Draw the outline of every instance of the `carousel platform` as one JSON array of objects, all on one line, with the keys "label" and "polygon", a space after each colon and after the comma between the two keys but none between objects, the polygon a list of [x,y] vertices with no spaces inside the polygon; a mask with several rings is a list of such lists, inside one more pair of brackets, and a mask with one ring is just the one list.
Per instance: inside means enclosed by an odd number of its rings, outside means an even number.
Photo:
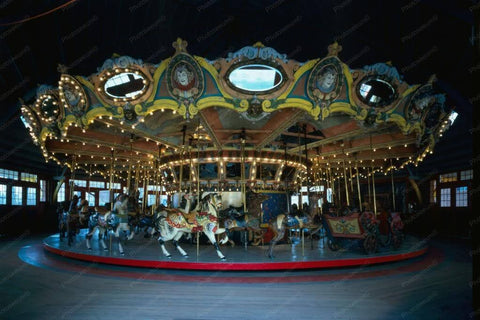
[{"label": "carousel platform", "polygon": [[181,256],[169,242],[166,245],[171,254],[170,258],[164,256],[155,238],[145,239],[142,235],[138,235],[129,241],[121,241],[124,248],[124,254],[119,254],[117,240],[106,241],[108,251],[103,250],[95,235],[91,242],[92,250],[87,250],[85,238],[85,230],[82,230],[72,245],[68,246],[66,239],[60,240],[59,234],[51,235],[43,240],[43,246],[45,250],[61,256],[90,262],[124,266],[164,269],[240,271],[293,270],[331,268],[362,266],[387,263],[415,258],[426,253],[428,248],[424,242],[412,236],[407,236],[401,247],[397,250],[379,246],[378,252],[367,256],[360,247],[351,246],[351,248],[333,252],[326,245],[322,239],[312,241],[305,239],[302,245],[301,239],[294,238],[291,244],[280,244],[275,247],[273,260],[267,256],[268,245],[260,246],[221,246],[221,250],[226,257],[223,261],[218,258],[212,245],[200,244],[197,256],[197,244],[181,243],[182,248],[188,253],[188,257]]}]

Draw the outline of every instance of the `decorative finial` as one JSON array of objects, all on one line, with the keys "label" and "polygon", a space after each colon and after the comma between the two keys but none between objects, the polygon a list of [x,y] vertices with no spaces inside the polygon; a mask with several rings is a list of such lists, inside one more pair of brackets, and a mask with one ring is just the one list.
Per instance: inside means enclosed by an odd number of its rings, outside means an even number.
[{"label": "decorative finial", "polygon": [[328,46],[328,55],[331,56],[338,56],[338,53],[342,51],[342,46],[338,44],[339,43],[335,41],[334,43]]},{"label": "decorative finial", "polygon": [[180,39],[182,38],[177,38],[177,40],[176,41],[172,43],[172,45],[176,50],[175,54],[180,54],[178,53],[186,52],[186,48],[188,44],[189,43],[185,40]]},{"label": "decorative finial", "polygon": [[253,46],[253,47],[258,48],[263,48],[265,47],[262,42],[256,42]]},{"label": "decorative finial", "polygon": [[62,74],[67,74],[68,72],[68,67],[62,64],[58,64],[57,67],[57,71]]}]

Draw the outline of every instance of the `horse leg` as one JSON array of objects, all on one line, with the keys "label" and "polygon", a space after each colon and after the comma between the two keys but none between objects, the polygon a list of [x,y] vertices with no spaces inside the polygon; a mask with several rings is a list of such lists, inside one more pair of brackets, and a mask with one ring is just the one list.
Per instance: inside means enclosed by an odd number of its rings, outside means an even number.
[{"label": "horse leg", "polygon": [[176,236],[173,239],[173,243],[175,247],[180,253],[182,256],[187,257],[188,257],[188,254],[182,249],[178,243],[178,240],[182,237],[183,233],[184,232],[178,232]]},{"label": "horse leg", "polygon": [[208,230],[204,230],[204,233],[208,238],[215,248],[218,256],[218,257],[223,260],[227,259],[225,257],[220,250],[218,243],[216,242],[215,235],[214,233]]},{"label": "horse leg", "polygon": [[105,243],[104,238],[106,238],[106,235],[105,237],[107,230],[105,229],[99,228],[98,231],[99,229],[98,235],[100,243],[104,251],[108,251],[107,245]]},{"label": "horse leg", "polygon": [[88,250],[92,250],[90,241],[94,232],[97,227],[93,227],[95,228],[90,229],[89,233],[87,233],[86,238],[86,245],[88,249]]},{"label": "horse leg", "polygon": [[274,231],[275,235],[270,242],[268,254],[269,258],[273,259],[273,249],[277,242],[284,237],[285,231],[285,227],[283,226],[279,229],[275,228],[271,230]]},{"label": "horse leg", "polygon": [[171,254],[169,253],[165,247],[165,241],[171,240],[172,239],[176,236],[176,232],[175,231],[169,232],[168,227],[164,225],[161,224],[159,227],[160,231],[160,235],[158,239],[158,241],[161,247],[161,249],[165,257],[171,258]]},{"label": "horse leg", "polygon": [[121,229],[121,224],[119,224],[116,229],[114,235],[118,243],[119,253],[122,255],[124,255],[124,252],[123,247],[121,243],[120,234]]},{"label": "horse leg", "polygon": [[126,230],[130,233],[128,237],[127,236],[127,240],[129,240],[133,239],[133,238],[135,234],[132,230],[131,232],[130,226],[128,224],[126,227]]}]

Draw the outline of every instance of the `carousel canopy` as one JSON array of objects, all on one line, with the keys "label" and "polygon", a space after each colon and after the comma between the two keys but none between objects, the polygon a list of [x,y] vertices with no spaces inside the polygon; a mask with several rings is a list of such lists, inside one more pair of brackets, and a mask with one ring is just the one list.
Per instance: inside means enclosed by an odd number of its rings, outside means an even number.
[{"label": "carousel canopy", "polygon": [[261,43],[245,47],[216,60],[211,60],[188,53],[188,42],[179,38],[173,43],[174,55],[155,64],[127,56],[114,56],[103,63],[96,72],[88,76],[69,75],[65,66],[58,66],[61,73],[57,86],[39,86],[34,103],[22,105],[22,118],[34,142],[39,145],[46,160],[53,160],[59,164],[109,175],[111,165],[120,178],[123,171],[160,169],[164,174],[162,184],[174,185],[183,180],[231,185],[248,180],[252,187],[260,183],[279,188],[298,185],[308,180],[323,179],[326,170],[340,177],[346,168],[359,167],[386,172],[411,163],[417,165],[429,153],[433,152],[436,141],[451,124],[455,115],[445,103],[445,96],[435,90],[433,75],[426,84],[409,85],[390,63],[377,63],[353,70],[337,56],[343,48],[336,42],[330,45],[325,56],[301,62],[292,59]]},{"label": "carousel canopy", "polygon": [[[333,175],[358,166],[362,175],[367,168],[383,171],[417,164],[442,144],[441,137],[452,123],[455,109],[461,122],[469,118],[465,73],[471,65],[468,46],[471,11],[467,5],[452,1],[448,9],[433,2],[380,5],[376,2],[313,4],[309,0],[294,4],[287,2],[253,2],[242,5],[210,2],[139,2],[123,3],[111,8],[98,1],[66,1],[62,5],[47,2],[22,8],[6,3],[1,40],[9,49],[3,69],[4,102],[10,106],[4,116],[3,124],[14,123],[20,107],[23,121],[48,165],[57,163],[107,174],[113,158],[116,173],[124,178],[129,167],[161,168],[165,181],[173,185],[180,180],[192,181],[199,177],[202,182],[233,183],[242,180],[274,186],[304,182],[307,175],[314,179],[333,169]],[[16,150],[19,156],[9,155],[8,161],[23,157],[36,159],[28,140],[12,140],[3,142],[6,153]],[[469,148],[457,145],[454,152],[441,152],[443,157],[454,158]],[[19,96],[24,100],[19,106],[12,101]],[[49,84],[34,88],[31,82]]]}]

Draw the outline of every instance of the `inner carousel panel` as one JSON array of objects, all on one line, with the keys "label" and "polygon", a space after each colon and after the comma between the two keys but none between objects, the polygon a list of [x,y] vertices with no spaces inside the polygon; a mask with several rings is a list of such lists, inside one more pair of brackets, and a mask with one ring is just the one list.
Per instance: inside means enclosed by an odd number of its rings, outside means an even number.
[{"label": "inner carousel panel", "polygon": [[296,61],[259,42],[212,61],[188,52],[188,41],[179,38],[173,43],[174,55],[155,64],[126,56],[111,56],[91,75],[70,75],[61,65],[58,84],[39,86],[34,101],[22,105],[22,119],[35,144],[39,146],[46,162],[53,161],[66,169],[54,191],[65,190],[69,196],[58,207],[59,233],[44,239],[44,249],[67,257],[110,264],[162,268],[247,270],[299,269],[350,266],[390,262],[422,256],[428,249],[424,243],[404,233],[401,196],[396,193],[394,172],[410,165],[416,166],[433,152],[437,142],[455,119],[456,113],[447,104],[446,96],[437,89],[435,75],[425,84],[409,84],[391,63],[373,63],[360,69],[353,69],[341,60],[342,47],[338,42],[329,45],[324,56],[303,62]]}]

